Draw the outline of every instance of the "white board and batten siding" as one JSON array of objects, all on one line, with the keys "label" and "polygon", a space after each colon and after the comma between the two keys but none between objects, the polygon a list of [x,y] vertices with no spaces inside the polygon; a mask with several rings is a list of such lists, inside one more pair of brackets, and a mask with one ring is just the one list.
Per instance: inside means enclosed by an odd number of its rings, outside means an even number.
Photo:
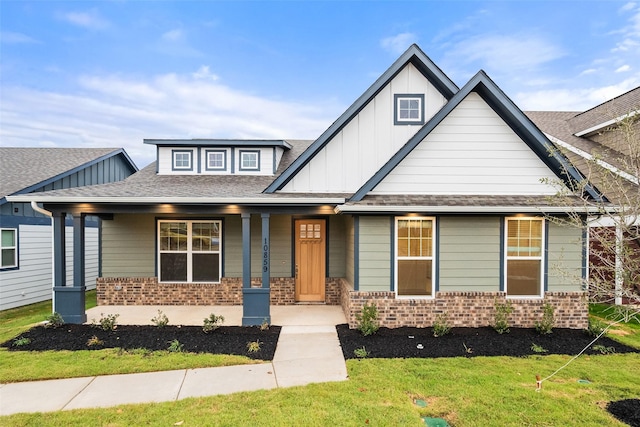
[{"label": "white board and batten siding", "polygon": [[[282,157],[284,150],[279,147],[210,147],[204,146],[200,147],[195,146],[165,147],[159,147],[158,152],[158,174],[165,175],[169,174],[190,175],[220,175],[231,174],[233,169],[233,174],[242,175],[273,175]],[[206,154],[207,150],[218,151],[224,151],[226,154],[226,170],[207,170],[206,164],[207,160]],[[255,151],[259,152],[259,170],[240,170],[240,151]],[[173,170],[173,151],[190,151],[193,165],[192,170]]]},{"label": "white board and batten siding", "polygon": [[372,190],[369,194],[431,194],[500,195],[554,195],[559,190],[553,185],[540,182],[545,178],[557,182],[557,177],[478,94],[472,92]]},{"label": "white board and batten siding", "polygon": [[[5,310],[51,299],[53,287],[52,232],[51,226],[43,225],[19,225],[19,268],[0,272],[0,310]],[[86,229],[85,282],[86,289],[94,289],[99,268],[98,259],[98,229],[91,227]],[[68,286],[73,283],[73,254],[72,247],[73,227],[66,227],[66,245],[67,273],[66,278]]]},{"label": "white board and batten siding", "polygon": [[428,121],[446,102],[446,98],[411,64],[407,64],[357,115],[284,186],[281,192],[355,192],[397,152],[421,127],[417,125],[394,125],[394,94],[425,94],[425,120]]}]

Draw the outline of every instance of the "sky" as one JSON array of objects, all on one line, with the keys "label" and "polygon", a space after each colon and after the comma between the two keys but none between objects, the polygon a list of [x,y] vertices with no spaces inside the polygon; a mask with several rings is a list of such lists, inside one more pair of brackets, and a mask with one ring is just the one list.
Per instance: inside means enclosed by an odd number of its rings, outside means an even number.
[{"label": "sky", "polygon": [[140,169],[154,160],[156,147],[143,143],[143,139],[237,138],[315,139],[337,118],[414,42],[460,87],[482,68],[522,110],[582,111],[640,86],[640,2],[574,0],[504,1],[153,1],[149,0],[57,1],[0,0],[0,146],[49,147],[123,147]]}]

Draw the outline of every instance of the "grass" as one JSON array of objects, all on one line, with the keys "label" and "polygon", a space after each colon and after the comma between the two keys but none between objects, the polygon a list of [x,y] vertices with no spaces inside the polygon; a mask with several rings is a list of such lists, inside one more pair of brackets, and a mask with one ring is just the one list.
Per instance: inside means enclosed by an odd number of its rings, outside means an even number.
[{"label": "grass", "polygon": [[[636,372],[640,362],[640,354],[615,354],[603,356],[582,356],[543,384],[541,392],[536,392],[535,375],[545,378],[570,360],[569,356],[534,356],[526,358],[490,357],[434,359],[365,359],[347,361],[350,381],[182,400],[173,402],[45,413],[21,414],[0,418],[0,425],[24,426],[99,425],[114,427],[134,425],[235,426],[322,426],[330,424],[345,426],[376,425],[380,426],[425,425],[419,418],[424,416],[445,418],[454,427],[495,425],[508,426],[597,426],[601,425],[624,426],[609,415],[604,408],[608,401],[640,396],[640,380]],[[25,371],[24,378],[33,379],[144,371],[181,368],[197,362],[213,366],[227,363],[229,359],[206,358],[196,362],[197,355],[181,353],[107,350],[68,352],[23,353],[17,356],[3,349],[0,353],[0,377],[18,378],[19,373],[10,374],[5,371]],[[12,338],[46,316],[51,309],[45,305],[39,309],[32,306],[0,314],[1,337]],[[623,339],[640,349],[640,326],[633,323],[619,326],[630,333]],[[413,403],[415,399],[424,399],[428,404],[424,409]],[[601,317],[600,307],[593,307],[593,316]],[[591,384],[579,384],[577,379],[587,379]]]},{"label": "grass", "polygon": [[[347,361],[350,381],[210,397],[187,399],[175,402],[68,411],[42,414],[21,414],[0,418],[0,424],[16,426],[100,425],[113,427],[134,425],[235,426],[322,426],[329,425],[352,426],[374,425],[379,426],[422,426],[420,416],[443,417],[454,427],[495,425],[506,426],[597,426],[601,425],[624,426],[609,415],[603,407],[608,401],[638,396],[640,392],[638,376],[630,373],[640,362],[640,354],[593,356],[580,358],[542,385],[542,392],[535,392],[535,374],[548,375],[568,361],[569,356],[537,356],[525,358],[491,357],[440,359],[372,359]],[[415,399],[424,399],[428,405],[423,409],[413,403]],[[579,384],[577,379],[588,379],[591,384]]]},{"label": "grass", "polygon": [[[640,348],[640,314],[627,323],[620,323],[612,326],[608,333],[609,337],[622,343],[636,348]],[[608,324],[612,323],[620,319],[620,315],[616,312],[615,306],[604,304],[590,304],[589,313],[592,318],[596,318]]]},{"label": "grass", "polygon": [[[19,352],[11,352],[4,348],[0,348],[0,383],[114,374],[147,372],[168,370],[237,365],[255,363],[257,362],[244,356],[179,353],[165,351],[151,352],[143,350],[125,351],[114,349],[75,351]],[[0,312],[0,342],[4,342],[13,338],[44,320],[52,311],[51,300]],[[87,309],[97,306],[95,291],[88,291],[85,300]]]}]

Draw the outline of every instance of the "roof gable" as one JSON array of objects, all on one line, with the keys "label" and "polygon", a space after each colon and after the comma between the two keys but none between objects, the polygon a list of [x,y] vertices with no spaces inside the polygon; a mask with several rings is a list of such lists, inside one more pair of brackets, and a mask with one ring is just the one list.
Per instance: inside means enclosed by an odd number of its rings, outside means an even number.
[{"label": "roof gable", "polygon": [[[430,120],[375,174],[352,196],[351,201],[360,201],[397,167],[400,163],[404,159],[472,92],[476,92],[518,136],[557,177],[569,184],[573,181],[579,181],[583,179],[582,175],[573,167],[563,155],[559,153],[542,133],[497,86],[487,75],[484,71],[480,71]],[[599,199],[600,195],[590,186],[587,190],[590,196]]]},{"label": "roof gable", "polygon": [[423,53],[418,46],[414,44],[407,49],[373,84],[299,157],[270,185],[266,188],[265,193],[272,193],[281,189],[323,148],[387,86],[408,64],[412,64],[446,99],[450,99],[458,90],[457,86]]}]

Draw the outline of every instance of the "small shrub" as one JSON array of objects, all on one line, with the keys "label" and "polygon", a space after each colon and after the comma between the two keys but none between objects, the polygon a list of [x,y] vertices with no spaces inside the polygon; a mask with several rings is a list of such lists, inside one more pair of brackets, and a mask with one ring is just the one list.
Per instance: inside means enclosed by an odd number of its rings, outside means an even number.
[{"label": "small shrub", "polygon": [[31,339],[27,337],[23,337],[21,336],[13,340],[12,346],[16,347],[20,347],[25,346],[31,343]]},{"label": "small shrub", "polygon": [[224,317],[221,315],[217,316],[213,313],[211,313],[209,317],[204,319],[203,326],[203,332],[208,333],[215,330],[221,326],[224,321]]},{"label": "small shrub", "polygon": [[357,328],[364,336],[368,336],[373,334],[377,332],[379,328],[377,307],[373,304],[370,305],[365,303],[362,309],[361,313],[356,313]]},{"label": "small shrub", "polygon": [[371,352],[368,352],[364,346],[354,350],[354,355],[358,358],[362,359],[368,357],[370,353]]},{"label": "small shrub", "polygon": [[113,314],[105,315],[101,313],[101,317],[96,324],[96,319],[92,319],[92,326],[101,329],[105,331],[114,331],[117,327],[117,317],[119,317],[119,314]]},{"label": "small shrub", "polygon": [[554,311],[555,309],[552,304],[546,303],[543,308],[543,315],[540,321],[535,323],[535,330],[540,334],[550,334],[553,332],[553,328],[555,324]]},{"label": "small shrub", "polygon": [[47,316],[46,319],[45,328],[57,328],[65,324],[64,320],[60,314],[56,312],[54,312]]},{"label": "small shrub", "polygon": [[104,345],[104,341],[99,339],[98,337],[94,335],[88,340],[86,345],[89,347],[100,346]]},{"label": "small shrub", "polygon": [[500,334],[509,333],[509,315],[513,312],[513,308],[510,301],[505,302],[507,303],[503,303],[495,302],[495,320],[493,326],[494,330]]},{"label": "small shrub", "polygon": [[267,319],[265,318],[262,323],[261,322],[260,329],[261,331],[265,331],[269,329],[270,325]]},{"label": "small shrub", "polygon": [[613,347],[609,347],[599,344],[592,346],[593,350],[598,352],[603,355],[608,354],[612,354],[616,352],[615,348]]},{"label": "small shrub", "polygon": [[539,354],[548,352],[548,350],[537,344],[533,343],[532,342],[531,349],[532,351]]},{"label": "small shrub", "polygon": [[179,340],[175,339],[169,342],[169,344],[168,351],[178,353],[183,351],[183,344],[180,343]]},{"label": "small shrub", "polygon": [[591,318],[589,318],[588,326],[587,331],[588,334],[594,337],[596,337],[603,333],[606,328],[606,324],[599,320]]},{"label": "small shrub", "polygon": [[168,325],[169,321],[168,317],[160,310],[158,310],[158,312],[157,316],[152,318],[151,321],[156,327],[162,328]]},{"label": "small shrub", "polygon": [[445,314],[442,314],[437,316],[434,322],[433,327],[433,337],[440,337],[450,333],[452,327],[451,326]]},{"label": "small shrub", "polygon": [[256,352],[260,351],[261,345],[260,341],[259,340],[255,340],[257,341],[254,341],[247,343],[247,349],[248,353],[256,353]]}]

